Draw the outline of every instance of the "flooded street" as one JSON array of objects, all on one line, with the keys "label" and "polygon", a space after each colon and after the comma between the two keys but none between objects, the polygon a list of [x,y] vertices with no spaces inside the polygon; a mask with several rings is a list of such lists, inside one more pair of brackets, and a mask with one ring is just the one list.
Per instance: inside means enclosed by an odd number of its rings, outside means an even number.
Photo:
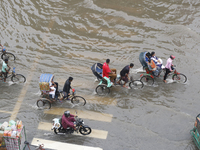
[{"label": "flooded street", "polygon": [[[0,43],[6,47],[8,52],[13,53],[16,57],[16,63],[10,63],[11,67],[16,67],[16,72],[25,76],[27,80],[25,84],[13,84],[9,78],[7,83],[0,82],[0,118],[1,122],[21,119],[26,129],[27,140],[31,142],[33,138],[37,138],[93,147],[99,147],[105,150],[198,150],[189,132],[193,127],[195,118],[199,112],[200,79],[199,81],[200,69],[199,65],[200,29],[199,25],[200,17],[200,2],[196,0],[181,0],[177,1],[161,0],[126,0],[122,1],[110,0],[32,0],[1,0],[0,5],[0,14],[1,22]],[[110,68],[116,68],[118,75],[124,66],[135,63],[131,74],[135,79],[140,79],[141,65],[139,61],[139,54],[145,51],[151,52],[155,51],[157,56],[163,60],[164,66],[170,55],[177,56],[173,62],[178,71],[186,75],[188,80],[185,84],[175,83],[163,83],[163,76],[156,78],[154,86],[146,86],[142,89],[138,90],[123,88],[119,86],[111,88],[111,93],[107,96],[99,96],[94,92],[98,84],[91,70],[91,66],[95,63],[104,63],[108,57],[111,61]],[[40,98],[39,78],[42,73],[54,74],[54,81],[58,83],[61,91],[65,82],[71,75],[74,79],[71,86],[76,89],[76,94],[85,98],[87,102],[85,106],[78,107],[69,102],[54,103],[50,110],[39,110],[35,102]],[[64,111],[68,109],[82,118],[86,124],[92,128],[94,134],[90,136],[64,135],[55,135],[51,129],[52,118],[60,117]]]}]

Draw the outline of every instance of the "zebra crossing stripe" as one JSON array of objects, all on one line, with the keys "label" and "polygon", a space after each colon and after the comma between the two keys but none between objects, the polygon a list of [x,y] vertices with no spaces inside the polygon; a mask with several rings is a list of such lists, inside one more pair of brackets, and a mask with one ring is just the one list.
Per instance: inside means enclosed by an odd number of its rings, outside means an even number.
[{"label": "zebra crossing stripe", "polygon": [[[108,134],[108,131],[93,129],[92,128],[92,132],[88,135],[82,135],[79,133],[74,132],[73,135],[75,135],[89,137],[101,139],[106,139]],[[53,130],[51,130],[51,129],[53,125],[51,123],[45,122],[40,122],[38,126],[39,131],[40,130],[51,131],[53,132]]]},{"label": "zebra crossing stripe", "polygon": [[12,114],[12,112],[8,111],[0,110],[0,113],[5,113]]},{"label": "zebra crossing stripe", "polygon": [[105,97],[103,98],[97,95],[80,95],[82,96],[86,99],[87,103],[97,104],[106,105],[116,106],[117,104],[117,100],[115,98],[109,97]]},{"label": "zebra crossing stripe", "polygon": [[69,110],[71,114],[76,114],[77,111],[77,116],[81,118],[85,118],[86,119],[100,121],[107,122],[111,122],[112,120],[113,115],[112,114],[108,114],[96,112],[84,110],[85,111],[81,110],[77,110],[66,108],[58,108],[55,107],[48,110],[46,110],[43,112],[47,114],[60,115],[60,116],[67,110]]},{"label": "zebra crossing stripe", "polygon": [[102,148],[96,147],[92,147],[80,145],[66,143],[49,140],[46,140],[38,138],[33,138],[31,145],[38,146],[40,144],[44,144],[44,147],[42,148],[47,149],[63,150],[68,150],[66,149],[71,150],[103,150]]}]

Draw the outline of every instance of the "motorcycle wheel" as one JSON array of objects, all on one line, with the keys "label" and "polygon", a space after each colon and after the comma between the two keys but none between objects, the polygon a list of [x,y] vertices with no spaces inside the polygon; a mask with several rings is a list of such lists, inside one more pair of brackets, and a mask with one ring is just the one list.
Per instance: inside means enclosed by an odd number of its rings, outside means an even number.
[{"label": "motorcycle wheel", "polygon": [[57,134],[58,133],[57,129],[54,129],[54,133]]},{"label": "motorcycle wheel", "polygon": [[89,135],[91,132],[92,131],[90,127],[81,127],[79,130],[79,132],[83,135]]}]

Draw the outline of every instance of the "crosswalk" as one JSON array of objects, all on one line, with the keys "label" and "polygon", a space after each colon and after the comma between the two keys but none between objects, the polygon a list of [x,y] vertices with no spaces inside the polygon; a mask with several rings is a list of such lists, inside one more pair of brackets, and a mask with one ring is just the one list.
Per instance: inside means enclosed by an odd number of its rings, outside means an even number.
[{"label": "crosswalk", "polygon": [[[81,109],[75,108],[70,108],[72,109],[67,108],[57,107],[53,106],[51,109],[43,111],[45,115],[43,116],[48,116],[48,117],[52,116],[52,119],[56,117],[61,117],[64,112],[64,111],[68,110],[72,113],[70,114],[75,114],[79,117],[83,119],[100,122],[111,123],[112,121],[113,115],[111,114],[94,111],[85,110],[84,111],[84,107],[80,108]],[[96,147],[86,146],[74,144],[70,144],[65,142],[64,143],[48,139],[44,136],[43,135],[42,139],[37,137],[38,135],[36,134],[31,143],[33,145],[38,146],[38,141],[40,141],[40,143],[44,144],[44,148],[46,148],[58,150],[69,149],[69,150],[74,149],[79,150],[102,150],[102,148]],[[116,106],[117,102],[116,98],[108,97],[100,97],[95,94],[89,94],[87,96],[87,90],[86,92],[83,96],[86,100],[89,105],[95,104],[107,106],[107,105],[112,106]],[[97,128],[93,127],[92,128],[92,132],[88,135],[87,135],[83,137],[86,138],[92,138],[100,140],[106,140],[109,134],[109,132],[104,130],[101,130],[103,126],[98,126],[98,122],[97,124]],[[19,111],[22,101],[24,98],[27,91],[23,89],[19,97],[16,105],[13,111],[12,112],[1,110],[0,111],[2,113],[12,114],[10,119],[16,120],[15,119]],[[37,129],[38,134],[43,132],[41,131],[48,132],[54,134],[54,132],[50,129],[52,128],[52,124],[51,120],[43,118],[42,119],[38,124]],[[76,79],[73,83],[74,88],[75,87],[84,87],[84,89],[89,89],[90,93],[95,88],[94,81],[90,80],[86,80]],[[69,71],[74,70],[74,66],[70,66],[66,67],[60,68],[66,70],[66,69]],[[78,70],[77,69],[77,73],[81,73],[82,71],[86,69],[83,67]],[[57,82],[59,83],[63,83],[66,81],[58,78]],[[79,133],[73,133],[72,136],[83,136]],[[91,74],[90,70],[87,72],[83,72],[86,74]],[[28,85],[24,87],[28,87],[30,85]],[[55,140],[56,140],[56,134],[55,136]],[[86,124],[89,125],[90,127],[90,124]],[[92,87],[90,86],[93,85]]]},{"label": "crosswalk", "polygon": [[[67,108],[67,110],[69,110],[71,114],[77,114],[80,118],[99,121],[107,122],[111,122],[112,120],[113,115],[111,114],[107,114],[103,113],[93,112],[85,110],[83,111],[84,110],[79,110],[71,109]],[[65,110],[66,112],[66,108],[53,108],[49,110],[45,110],[44,113],[48,114],[59,115],[61,116],[64,112]]]},{"label": "crosswalk", "polygon": [[[113,115],[111,114],[93,111],[85,110],[80,110],[85,108],[69,108],[57,107],[53,107],[50,109],[46,109],[42,112],[47,115],[44,115],[49,117],[52,116],[52,119],[56,117],[61,117],[64,112],[64,111],[69,110],[71,114],[75,114],[76,115],[80,118],[88,120],[100,122],[111,123],[112,121]],[[96,147],[90,147],[81,145],[65,143],[54,141],[49,140],[45,139],[41,139],[36,137],[34,137],[31,144],[37,146],[38,144],[37,140],[41,141],[39,142],[45,145],[44,147],[47,148],[51,149],[62,150],[64,146],[66,148],[64,149],[74,150],[72,149],[81,150],[103,150],[102,148]],[[90,134],[85,136],[80,134],[81,133],[73,133],[72,136],[84,136],[84,138],[92,138],[102,140],[106,140],[108,136],[108,131],[103,130],[99,129],[102,127],[97,126],[98,129],[96,129],[93,127],[92,126],[92,131]],[[52,122],[44,121],[40,121],[37,128],[38,130],[38,132],[44,131],[45,132],[53,133],[54,134],[53,130],[51,130],[52,126]],[[112,101],[116,101],[115,99],[111,99],[112,103],[110,103],[112,107],[112,105],[116,105],[116,103]],[[95,98],[100,99],[101,97],[96,96],[94,95]],[[106,105],[109,103],[109,102],[105,103],[102,103]],[[94,102],[89,101],[89,103],[91,102],[91,104],[96,102]],[[88,103],[88,99],[86,97],[87,101]],[[86,123],[86,124],[90,126],[90,125]],[[54,136],[58,136],[60,135],[56,135]]]},{"label": "crosswalk", "polygon": [[58,142],[50,140],[46,140],[39,138],[34,138],[32,141],[31,145],[33,145],[38,146],[40,141],[40,143],[45,143],[44,148],[46,148],[58,150],[104,150],[98,147],[93,147],[78,145],[66,143]]},{"label": "crosswalk", "polygon": [[[87,137],[89,137],[101,139],[106,139],[108,134],[108,131],[99,130],[95,129],[92,129],[92,130],[91,134],[87,135]],[[52,128],[52,124],[47,122],[40,122],[38,126],[38,128],[39,130],[52,131],[51,128]],[[83,136],[79,133],[74,133],[74,135],[81,136]]]}]

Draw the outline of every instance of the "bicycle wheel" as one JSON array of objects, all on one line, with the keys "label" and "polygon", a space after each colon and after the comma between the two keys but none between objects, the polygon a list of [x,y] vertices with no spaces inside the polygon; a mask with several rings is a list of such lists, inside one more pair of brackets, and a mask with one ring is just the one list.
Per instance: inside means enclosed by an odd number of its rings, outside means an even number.
[{"label": "bicycle wheel", "polygon": [[38,108],[43,109],[50,109],[51,108],[51,104],[49,100],[45,99],[39,99],[38,101],[37,99],[37,104]]},{"label": "bicycle wheel", "polygon": [[71,100],[72,103],[76,105],[84,106],[86,103],[86,101],[83,97],[79,96],[74,96]]},{"label": "bicycle wheel", "polygon": [[172,79],[179,83],[185,83],[187,81],[187,77],[183,74],[179,73],[181,74],[174,74],[172,77]]},{"label": "bicycle wheel", "polygon": [[151,76],[147,75],[145,75],[141,77],[140,81],[145,85],[149,85],[150,86],[154,84],[154,80]]},{"label": "bicycle wheel", "polygon": [[96,88],[96,93],[101,96],[102,96],[106,95],[110,93],[110,89],[111,88],[107,87],[107,85],[98,85]]},{"label": "bicycle wheel", "polygon": [[19,74],[17,74],[11,77],[11,81],[15,82],[16,83],[23,83],[27,80],[26,79],[23,75]]},{"label": "bicycle wheel", "polygon": [[132,89],[139,89],[143,88],[144,85],[142,81],[140,80],[133,80],[135,81],[131,81],[129,84],[129,87]]},{"label": "bicycle wheel", "polygon": [[3,53],[1,56],[1,59],[6,60],[4,59],[8,59],[10,61],[15,61],[16,58],[15,55],[9,52],[5,52],[7,53]]}]

